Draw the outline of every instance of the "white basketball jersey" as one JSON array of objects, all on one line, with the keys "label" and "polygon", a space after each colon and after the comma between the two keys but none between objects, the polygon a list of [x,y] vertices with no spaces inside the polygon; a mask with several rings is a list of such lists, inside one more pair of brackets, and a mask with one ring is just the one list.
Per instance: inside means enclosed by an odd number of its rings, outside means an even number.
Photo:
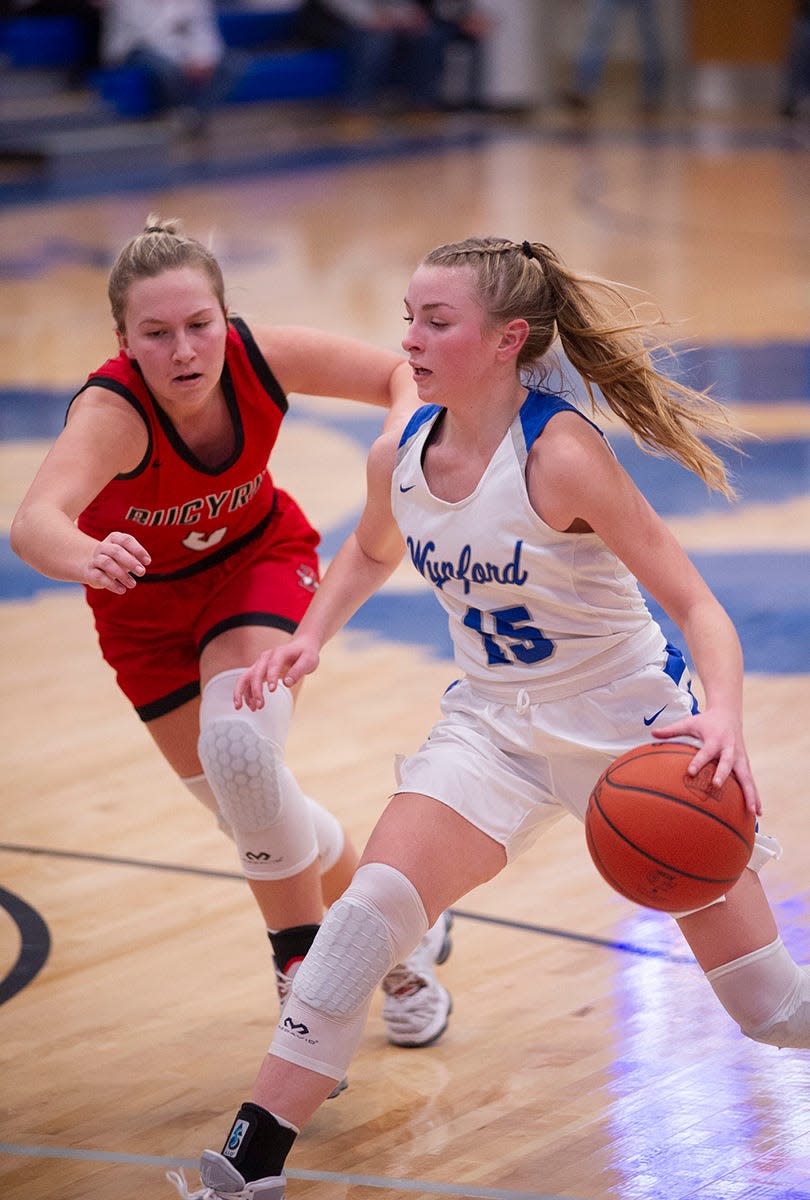
[{"label": "white basketball jersey", "polygon": [[414,566],[430,582],[447,614],[457,663],[482,692],[502,700],[524,688],[535,699],[552,700],[607,683],[657,660],[665,652],[666,640],[648,610],[634,577],[596,535],[559,532],[545,524],[530,505],[525,476],[528,453],[550,418],[559,411],[579,411],[562,398],[531,391],[472,493],[458,502],[443,501],[430,492],[421,466],[425,444],[441,409],[433,404],[416,411],[402,435],[392,482],[392,508]]}]

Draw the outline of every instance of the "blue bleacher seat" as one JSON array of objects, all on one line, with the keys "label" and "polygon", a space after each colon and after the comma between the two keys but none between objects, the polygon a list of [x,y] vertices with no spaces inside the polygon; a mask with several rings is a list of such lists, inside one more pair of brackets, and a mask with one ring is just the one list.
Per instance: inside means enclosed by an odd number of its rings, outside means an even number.
[{"label": "blue bleacher seat", "polygon": [[339,90],[342,74],[342,56],[335,51],[320,49],[293,49],[275,51],[254,57],[231,92],[229,101],[235,103],[255,101],[315,99],[334,96]]},{"label": "blue bleacher seat", "polygon": [[268,44],[288,42],[294,40],[297,10],[295,6],[284,10],[275,9],[263,10],[237,8],[220,12],[218,20],[222,37],[228,46],[235,49],[259,49]]},{"label": "blue bleacher seat", "polygon": [[103,100],[119,115],[126,118],[138,118],[151,115],[155,108],[154,88],[146,71],[139,67],[121,66],[101,69],[92,73],[90,82]]},{"label": "blue bleacher seat", "polygon": [[[332,98],[341,89],[342,57],[338,51],[309,48],[295,41],[296,4],[281,9],[229,8],[219,12],[220,27],[226,44],[244,60],[245,66],[228,100],[234,103]],[[0,20],[0,48],[15,68],[59,68],[67,70],[82,60],[85,49],[83,25],[73,17],[26,16]],[[115,113],[128,119],[152,115],[156,102],[148,75],[139,67],[120,66],[95,70],[88,82]]]},{"label": "blue bleacher seat", "polygon": [[3,20],[0,41],[3,51],[13,67],[50,69],[57,68],[69,69],[81,61],[86,51],[86,35],[81,22],[70,16],[21,16]]}]

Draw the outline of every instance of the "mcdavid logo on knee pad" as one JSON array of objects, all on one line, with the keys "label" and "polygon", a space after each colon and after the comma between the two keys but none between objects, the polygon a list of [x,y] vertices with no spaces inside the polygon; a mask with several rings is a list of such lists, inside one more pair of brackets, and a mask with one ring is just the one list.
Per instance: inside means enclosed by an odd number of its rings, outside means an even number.
[{"label": "mcdavid logo on knee pad", "polygon": [[280,1030],[306,1042],[311,1045],[318,1045],[318,1039],[311,1037],[309,1028],[305,1023],[294,1021],[291,1017],[287,1016],[280,1022],[278,1027]]}]

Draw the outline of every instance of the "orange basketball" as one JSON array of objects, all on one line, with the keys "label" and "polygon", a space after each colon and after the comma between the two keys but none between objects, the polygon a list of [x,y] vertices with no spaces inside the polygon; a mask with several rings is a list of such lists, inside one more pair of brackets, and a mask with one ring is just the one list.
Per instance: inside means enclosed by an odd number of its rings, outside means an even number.
[{"label": "orange basketball", "polygon": [[641,745],[615,759],[595,784],[590,796],[585,819],[587,846],[598,871],[615,890],[638,904],[665,911],[682,912],[701,907],[724,895],[740,876],[749,859],[754,844],[755,816],[746,807],[741,787],[732,774],[718,790],[710,785],[716,764],[707,764],[694,778],[685,771],[695,752],[695,746],[674,742]]}]

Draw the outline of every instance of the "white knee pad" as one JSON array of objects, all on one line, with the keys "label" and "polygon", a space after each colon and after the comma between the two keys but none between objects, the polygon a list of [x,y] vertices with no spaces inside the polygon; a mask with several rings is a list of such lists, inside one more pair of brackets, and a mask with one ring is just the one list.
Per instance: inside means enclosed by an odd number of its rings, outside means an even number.
[{"label": "white knee pad", "polygon": [[294,977],[292,990],[269,1050],[273,1054],[338,1080],[343,1078],[362,1034],[370,1002],[376,986],[394,965],[406,957],[427,933],[428,923],[423,903],[412,883],[396,869],[380,862],[361,865],[346,893],[330,908],[311,948]]},{"label": "white knee pad", "polygon": [[751,1039],[779,1047],[810,1048],[810,974],[806,968],[801,968],[792,960],[780,938],[776,938],[771,944],[707,972],[706,976],[721,1003],[740,1026],[742,1032]]},{"label": "white knee pad", "polygon": [[[314,824],[321,875],[325,873],[336,864],[342,855],[345,843],[345,834],[342,826],[336,817],[312,799],[304,796]],[[181,781],[188,789],[214,816],[221,831],[233,841],[234,835],[231,827],[221,814],[218,803],[205,774],[192,777],[182,778]]]},{"label": "white knee pad", "polygon": [[309,808],[314,827],[318,851],[318,857],[321,874],[327,873],[341,858],[345,844],[345,832],[339,820],[330,812],[311,798],[305,797]]},{"label": "white knee pad", "polygon": [[198,748],[199,757],[225,822],[231,826],[245,876],[255,879],[282,879],[300,873],[319,856],[311,807],[283,761],[283,753],[292,711],[292,695],[283,687],[269,694],[264,708],[256,712],[233,708],[233,683],[242,672],[238,669],[220,673],[210,680],[202,694]]},{"label": "white knee pad", "polygon": [[220,830],[233,840],[233,831],[220,812],[218,802],[204,773],[193,777],[182,778],[181,781],[189,790],[215,817]]}]

